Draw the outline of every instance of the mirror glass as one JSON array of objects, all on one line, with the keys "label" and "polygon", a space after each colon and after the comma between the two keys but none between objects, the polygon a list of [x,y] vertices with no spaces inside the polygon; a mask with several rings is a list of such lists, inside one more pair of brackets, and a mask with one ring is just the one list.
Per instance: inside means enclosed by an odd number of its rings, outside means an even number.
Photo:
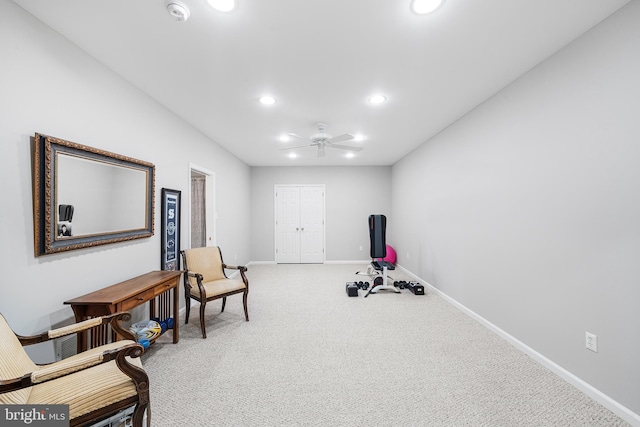
[{"label": "mirror glass", "polygon": [[34,156],[34,219],[36,235],[36,256],[145,237],[153,236],[154,180],[154,165],[145,162],[45,135],[36,134]]},{"label": "mirror glass", "polygon": [[[145,210],[146,190],[146,172],[138,169],[100,162],[85,158],[59,153],[57,157],[57,180],[56,203],[58,207],[58,226],[67,222],[73,224],[67,236],[91,235],[128,230],[144,229],[146,224]],[[73,215],[70,221],[60,214],[60,205],[73,205]]]}]

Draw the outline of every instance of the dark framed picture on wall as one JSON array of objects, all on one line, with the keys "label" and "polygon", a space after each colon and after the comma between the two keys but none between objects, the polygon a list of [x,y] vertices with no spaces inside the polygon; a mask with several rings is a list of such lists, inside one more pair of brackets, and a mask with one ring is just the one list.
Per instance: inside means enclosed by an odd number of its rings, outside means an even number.
[{"label": "dark framed picture on wall", "polygon": [[161,260],[161,270],[179,270],[180,242],[180,201],[181,193],[180,191],[162,188],[161,194],[162,202],[162,217]]}]

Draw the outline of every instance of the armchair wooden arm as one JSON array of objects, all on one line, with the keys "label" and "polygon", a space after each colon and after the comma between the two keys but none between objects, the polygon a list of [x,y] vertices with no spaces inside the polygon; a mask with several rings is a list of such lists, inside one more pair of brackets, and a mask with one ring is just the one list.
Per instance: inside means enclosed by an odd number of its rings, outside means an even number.
[{"label": "armchair wooden arm", "polygon": [[131,320],[131,314],[127,312],[121,312],[90,319],[67,326],[47,331],[37,335],[31,336],[24,336],[15,334],[23,346],[41,343],[94,328],[95,327],[109,324],[113,331],[114,331],[124,339],[131,340],[135,340],[134,335],[127,329],[123,328],[120,322]]},{"label": "armchair wooden arm", "polygon": [[[203,280],[203,276],[200,274],[198,273],[188,272],[185,274],[189,277],[192,277],[196,279],[201,281]],[[187,281],[188,283],[188,278]]]},{"label": "armchair wooden arm", "polygon": [[239,270],[243,272],[245,272],[248,270],[246,266],[237,266],[233,265],[223,264],[223,268],[226,269],[232,269]]},{"label": "armchair wooden arm", "polygon": [[184,282],[185,284],[185,292],[188,296],[192,287],[192,283],[189,279],[189,277],[195,278],[199,291],[200,298],[206,298],[206,290],[203,284],[203,275],[198,273],[188,272],[188,270],[185,274]]}]

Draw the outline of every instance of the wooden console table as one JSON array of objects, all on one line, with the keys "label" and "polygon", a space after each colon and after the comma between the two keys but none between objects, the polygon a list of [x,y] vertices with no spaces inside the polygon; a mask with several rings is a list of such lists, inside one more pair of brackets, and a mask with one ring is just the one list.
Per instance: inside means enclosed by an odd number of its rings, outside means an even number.
[{"label": "wooden console table", "polygon": [[[162,270],[164,271],[153,271],[142,275],[65,302],[70,305],[74,312],[76,323],[95,317],[129,310],[146,302],[150,302],[149,307],[150,320],[157,317],[163,320],[173,316],[174,324],[172,329],[173,343],[177,343],[179,339],[179,284],[182,271]],[[91,329],[91,338],[86,331],[78,334],[78,340],[77,344],[78,352],[85,351],[90,343],[92,348],[104,344],[112,340],[118,339],[113,332]]]}]

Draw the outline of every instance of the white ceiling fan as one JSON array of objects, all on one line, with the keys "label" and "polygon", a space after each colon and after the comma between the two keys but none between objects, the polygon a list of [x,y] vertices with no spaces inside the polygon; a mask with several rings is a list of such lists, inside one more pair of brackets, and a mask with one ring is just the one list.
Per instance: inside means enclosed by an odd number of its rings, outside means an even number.
[{"label": "white ceiling fan", "polygon": [[315,146],[317,147],[317,157],[325,157],[325,147],[334,148],[351,151],[361,151],[363,147],[356,147],[344,145],[338,145],[335,143],[349,141],[355,139],[355,136],[347,133],[334,137],[325,132],[326,128],[326,123],[320,122],[316,124],[317,133],[312,134],[309,138],[305,138],[293,133],[288,133],[289,136],[307,141],[310,140],[311,144],[299,146],[283,148],[280,150],[288,150],[306,147]]}]

